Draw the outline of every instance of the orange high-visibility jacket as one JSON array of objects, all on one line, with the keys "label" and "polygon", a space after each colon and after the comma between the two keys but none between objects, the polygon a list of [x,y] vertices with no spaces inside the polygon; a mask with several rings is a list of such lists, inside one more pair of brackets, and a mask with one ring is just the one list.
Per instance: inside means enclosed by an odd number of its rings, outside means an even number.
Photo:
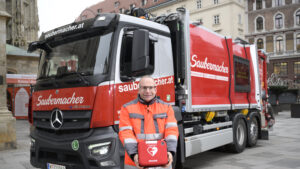
[{"label": "orange high-visibility jacket", "polygon": [[178,131],[177,122],[174,115],[174,112],[171,106],[157,98],[155,98],[149,103],[145,103],[138,95],[138,98],[124,105],[121,109],[120,115],[119,130],[119,137],[126,150],[125,155],[125,168],[135,168],[135,165],[131,158],[138,153],[137,146],[138,142],[142,140],[156,140],[165,139],[167,146],[168,151],[174,154],[176,153],[178,135]]}]

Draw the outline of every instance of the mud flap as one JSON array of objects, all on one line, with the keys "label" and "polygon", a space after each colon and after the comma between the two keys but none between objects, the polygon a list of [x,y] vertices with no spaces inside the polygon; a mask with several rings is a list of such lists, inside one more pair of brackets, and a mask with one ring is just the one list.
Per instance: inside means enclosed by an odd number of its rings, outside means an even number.
[{"label": "mud flap", "polygon": [[265,140],[269,140],[269,131],[267,130],[262,129],[261,131],[261,135],[260,139]]}]

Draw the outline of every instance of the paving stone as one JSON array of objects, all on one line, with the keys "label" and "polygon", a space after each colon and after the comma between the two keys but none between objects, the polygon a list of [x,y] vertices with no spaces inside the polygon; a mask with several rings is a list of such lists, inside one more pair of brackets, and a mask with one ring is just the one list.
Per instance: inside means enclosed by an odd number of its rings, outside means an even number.
[{"label": "paving stone", "polygon": [[[252,148],[248,148],[243,152],[239,154],[235,154],[217,149],[199,154],[188,158],[185,164],[185,169],[258,169],[300,169],[300,132],[299,128],[300,124],[300,119],[291,118],[289,113],[280,113],[276,117],[276,123],[272,132],[271,130],[269,140],[258,140],[257,144],[258,145]],[[36,169],[30,165],[29,157],[30,140],[29,133],[29,123],[25,120],[17,120],[16,124],[17,144],[18,149],[0,151],[0,169]]]}]

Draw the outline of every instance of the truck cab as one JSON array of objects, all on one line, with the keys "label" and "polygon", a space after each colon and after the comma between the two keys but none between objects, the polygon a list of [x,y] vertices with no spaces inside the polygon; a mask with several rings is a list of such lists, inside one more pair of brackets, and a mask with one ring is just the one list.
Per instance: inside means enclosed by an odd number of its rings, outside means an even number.
[{"label": "truck cab", "polygon": [[162,100],[175,105],[174,72],[170,30],[167,26],[147,20],[120,14],[100,14],[96,18],[64,26],[43,34],[41,40],[30,45],[29,51],[33,51],[38,48],[41,52],[37,82],[35,86],[32,101],[32,116],[34,128],[31,133],[31,163],[36,167],[50,167],[54,165],[77,168],[96,168],[101,167],[120,168],[120,145],[118,135],[119,112],[122,105],[136,98],[139,79],[144,75],[150,75],[156,79],[158,94]]}]

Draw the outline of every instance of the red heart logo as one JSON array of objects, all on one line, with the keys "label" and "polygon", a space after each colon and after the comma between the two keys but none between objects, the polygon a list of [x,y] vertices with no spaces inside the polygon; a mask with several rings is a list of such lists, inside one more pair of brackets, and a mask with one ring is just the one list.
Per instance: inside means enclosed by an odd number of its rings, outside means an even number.
[{"label": "red heart logo", "polygon": [[156,152],[157,154],[158,148],[156,147],[149,147],[148,146],[147,151],[151,156],[155,156]]}]

